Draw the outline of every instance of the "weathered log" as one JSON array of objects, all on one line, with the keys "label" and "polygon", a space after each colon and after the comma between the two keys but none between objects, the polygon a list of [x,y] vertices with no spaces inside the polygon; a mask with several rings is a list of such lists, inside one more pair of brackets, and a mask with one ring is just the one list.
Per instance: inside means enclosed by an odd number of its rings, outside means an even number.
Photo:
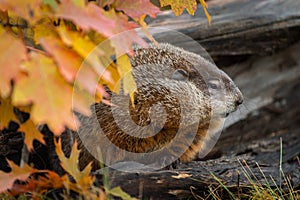
[{"label": "weathered log", "polygon": [[[176,18],[171,11],[160,15],[149,24],[154,27],[162,27],[181,32],[189,36],[198,42],[208,51],[215,61],[225,65],[233,63],[226,57],[240,56],[235,59],[240,60],[251,55],[264,55],[273,53],[290,45],[300,39],[300,1],[296,0],[277,0],[279,1],[267,0],[263,1],[259,0],[248,0],[240,1],[236,0],[232,2],[224,4],[221,0],[209,7],[209,11],[212,16],[212,23],[209,25],[201,7],[199,6],[194,16],[190,16],[185,14]],[[170,41],[170,37],[180,46],[186,47],[190,50],[199,53],[199,49],[191,49],[189,42],[184,39],[173,36],[168,32],[160,32],[155,36],[161,40]]]}]

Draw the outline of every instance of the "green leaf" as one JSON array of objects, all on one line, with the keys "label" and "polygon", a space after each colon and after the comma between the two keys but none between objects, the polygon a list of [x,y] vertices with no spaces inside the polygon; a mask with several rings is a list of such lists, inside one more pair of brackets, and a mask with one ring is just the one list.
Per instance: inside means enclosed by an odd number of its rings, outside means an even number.
[{"label": "green leaf", "polygon": [[137,199],[130,196],[130,195],[125,192],[118,186],[118,187],[113,188],[108,191],[108,194],[110,194],[114,196],[122,198],[124,200],[135,200]]}]

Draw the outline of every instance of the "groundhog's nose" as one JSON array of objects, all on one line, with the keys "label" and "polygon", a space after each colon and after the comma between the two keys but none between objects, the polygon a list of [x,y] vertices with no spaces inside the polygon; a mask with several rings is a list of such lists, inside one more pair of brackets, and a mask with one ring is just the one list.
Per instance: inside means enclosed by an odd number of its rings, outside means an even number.
[{"label": "groundhog's nose", "polygon": [[235,102],[236,106],[238,106],[242,104],[244,99],[242,94],[240,90],[238,89],[237,88],[236,97],[236,101]]},{"label": "groundhog's nose", "polygon": [[240,98],[235,102],[236,106],[237,106],[241,105],[243,102],[243,98]]}]

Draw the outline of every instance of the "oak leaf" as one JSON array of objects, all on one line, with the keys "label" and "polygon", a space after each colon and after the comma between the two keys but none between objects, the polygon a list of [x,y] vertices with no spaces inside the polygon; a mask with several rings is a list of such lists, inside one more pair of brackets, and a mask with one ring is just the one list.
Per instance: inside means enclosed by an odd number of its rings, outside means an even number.
[{"label": "oak leaf", "polygon": [[7,160],[8,163],[11,168],[11,172],[7,173],[0,171],[0,193],[3,192],[12,187],[15,180],[21,180],[25,181],[30,175],[31,174],[37,171],[36,169],[32,168],[28,165],[25,163],[23,167],[21,167],[15,164],[14,162]]},{"label": "oak leaf", "polygon": [[90,174],[92,167],[90,162],[81,172],[79,169],[79,158],[80,150],[77,149],[78,146],[76,140],[74,143],[72,147],[71,152],[69,158],[65,157],[65,155],[62,150],[62,147],[61,140],[57,141],[59,142],[55,142],[56,150],[56,152],[58,156],[62,166],[64,170],[72,176],[76,182],[76,184],[80,185],[83,189],[87,189],[88,188],[92,185],[94,181],[94,177],[90,176]]},{"label": "oak leaf", "polygon": [[37,140],[43,144],[45,144],[45,142],[43,136],[39,131],[37,128],[37,125],[30,119],[24,123],[20,125],[19,131],[25,132],[24,133],[25,135],[24,142],[26,145],[29,151],[32,151],[33,149],[33,141],[36,140]]},{"label": "oak leaf", "polygon": [[39,198],[34,198],[35,194],[39,197],[43,192],[47,192],[47,189],[51,189],[51,190],[59,188],[63,188],[63,181],[65,177],[66,176],[61,177],[56,173],[52,171],[44,170],[39,170],[39,175],[34,178],[32,178],[28,180],[26,180],[26,184],[14,184],[12,188],[8,191],[10,195],[15,196],[29,192],[35,192],[31,195],[34,195],[30,198],[37,199],[41,199]]},{"label": "oak leaf", "polygon": [[14,106],[12,105],[11,98],[2,98],[0,95],[0,130],[8,127],[9,123],[11,120],[17,122],[18,122],[18,120],[15,115],[14,112]]},{"label": "oak leaf", "polygon": [[132,0],[125,0],[127,1],[121,0],[116,0],[114,3],[114,5],[117,10],[121,10],[123,11],[129,16],[136,20],[137,20],[143,15],[149,15],[150,17],[155,18],[158,12],[159,14],[160,10],[160,9],[154,5],[148,0],[138,0],[140,1]]},{"label": "oak leaf", "polygon": [[0,39],[1,43],[0,48],[0,72],[1,76],[0,83],[0,95],[3,97],[8,97],[11,91],[11,80],[15,80],[18,74],[21,70],[21,62],[25,60],[27,58],[26,55],[26,50],[25,46],[21,40],[8,33],[0,26]]},{"label": "oak leaf", "polygon": [[74,121],[72,110],[72,86],[66,82],[59,73],[55,63],[48,57],[42,54],[32,52],[30,55],[31,59],[23,65],[29,76],[25,76],[16,81],[15,88],[12,98],[15,105],[27,105],[32,103],[31,117],[35,124],[43,123],[47,123],[50,129],[57,135],[58,135],[64,130],[66,126],[74,130],[76,127]]}]

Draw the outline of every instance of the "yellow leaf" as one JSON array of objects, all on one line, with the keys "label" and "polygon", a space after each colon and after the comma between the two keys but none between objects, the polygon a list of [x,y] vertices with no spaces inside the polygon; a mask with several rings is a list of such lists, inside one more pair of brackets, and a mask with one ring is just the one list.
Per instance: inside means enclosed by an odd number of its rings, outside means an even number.
[{"label": "yellow leaf", "polygon": [[185,8],[187,10],[190,15],[194,15],[195,12],[197,8],[197,4],[196,0],[160,0],[160,3],[162,7],[170,5],[171,7],[171,8],[176,16],[181,15]]},{"label": "yellow leaf", "polygon": [[3,192],[12,187],[15,180],[21,180],[25,181],[29,176],[31,174],[37,171],[36,169],[32,168],[28,165],[25,163],[23,167],[20,167],[13,162],[8,160],[7,161],[12,170],[10,171],[12,172],[7,173],[0,171],[0,193]]},{"label": "yellow leaf", "polygon": [[36,123],[35,125],[31,119],[29,119],[24,123],[20,125],[19,131],[20,131],[24,132],[25,136],[24,142],[27,146],[28,150],[31,151],[33,150],[33,142],[35,139],[39,141],[43,144],[45,144],[45,142],[42,134],[38,131]]},{"label": "yellow leaf", "polygon": [[40,0],[12,0],[14,1],[8,0],[1,0],[0,3],[0,10],[8,10],[21,17],[25,18],[29,22],[33,24],[34,23],[42,16],[42,12],[40,8],[42,1]]},{"label": "yellow leaf", "polygon": [[57,37],[58,35],[53,24],[53,20],[49,19],[50,18],[47,18],[43,19],[33,27],[34,33],[34,42],[37,44],[41,43],[40,42],[39,40],[42,38],[49,36],[52,36]]},{"label": "yellow leaf", "polygon": [[99,76],[100,76],[104,79],[109,82],[113,82],[110,75],[105,69],[99,58],[101,56],[105,53],[100,49],[87,37],[82,37],[79,33],[75,32],[68,31],[64,26],[60,26],[59,31],[59,33],[64,43],[72,47],[88,64],[92,66]]},{"label": "yellow leaf", "polygon": [[116,187],[111,189],[110,190],[109,188],[108,193],[114,196],[119,197],[124,200],[137,200],[137,199],[132,197],[121,189],[120,187]]},{"label": "yellow leaf", "polygon": [[132,70],[131,64],[129,58],[126,54],[123,55],[117,58],[118,70],[121,77],[122,79],[123,77],[123,83],[124,91],[125,93],[130,95],[131,101],[133,104],[134,96],[133,97],[135,90],[136,92],[136,87],[137,87],[131,72]]},{"label": "yellow leaf", "polygon": [[74,130],[76,127],[74,121],[72,109],[72,88],[62,77],[59,73],[55,63],[48,57],[42,54],[34,53],[32,51],[30,60],[24,64],[24,69],[27,71],[28,75],[23,77],[16,81],[15,88],[12,98],[14,105],[28,105],[32,103],[31,117],[35,124],[42,123],[47,123],[50,129],[57,135],[58,135],[64,130],[66,126]]},{"label": "yellow leaf", "polygon": [[58,142],[55,142],[56,150],[56,152],[61,162],[61,166],[62,166],[64,170],[72,176],[78,185],[79,185],[84,189],[90,188],[93,183],[94,179],[94,177],[90,176],[90,174],[92,167],[90,162],[81,172],[79,169],[79,158],[80,150],[77,149],[77,142],[74,143],[71,150],[70,156],[69,158],[65,157],[64,152],[63,154],[62,147],[60,139]]},{"label": "yellow leaf", "polygon": [[14,112],[14,108],[12,104],[11,103],[11,99],[10,97],[6,99],[0,96],[0,129],[7,128],[11,120],[17,122],[18,122],[18,120],[15,115]]}]

